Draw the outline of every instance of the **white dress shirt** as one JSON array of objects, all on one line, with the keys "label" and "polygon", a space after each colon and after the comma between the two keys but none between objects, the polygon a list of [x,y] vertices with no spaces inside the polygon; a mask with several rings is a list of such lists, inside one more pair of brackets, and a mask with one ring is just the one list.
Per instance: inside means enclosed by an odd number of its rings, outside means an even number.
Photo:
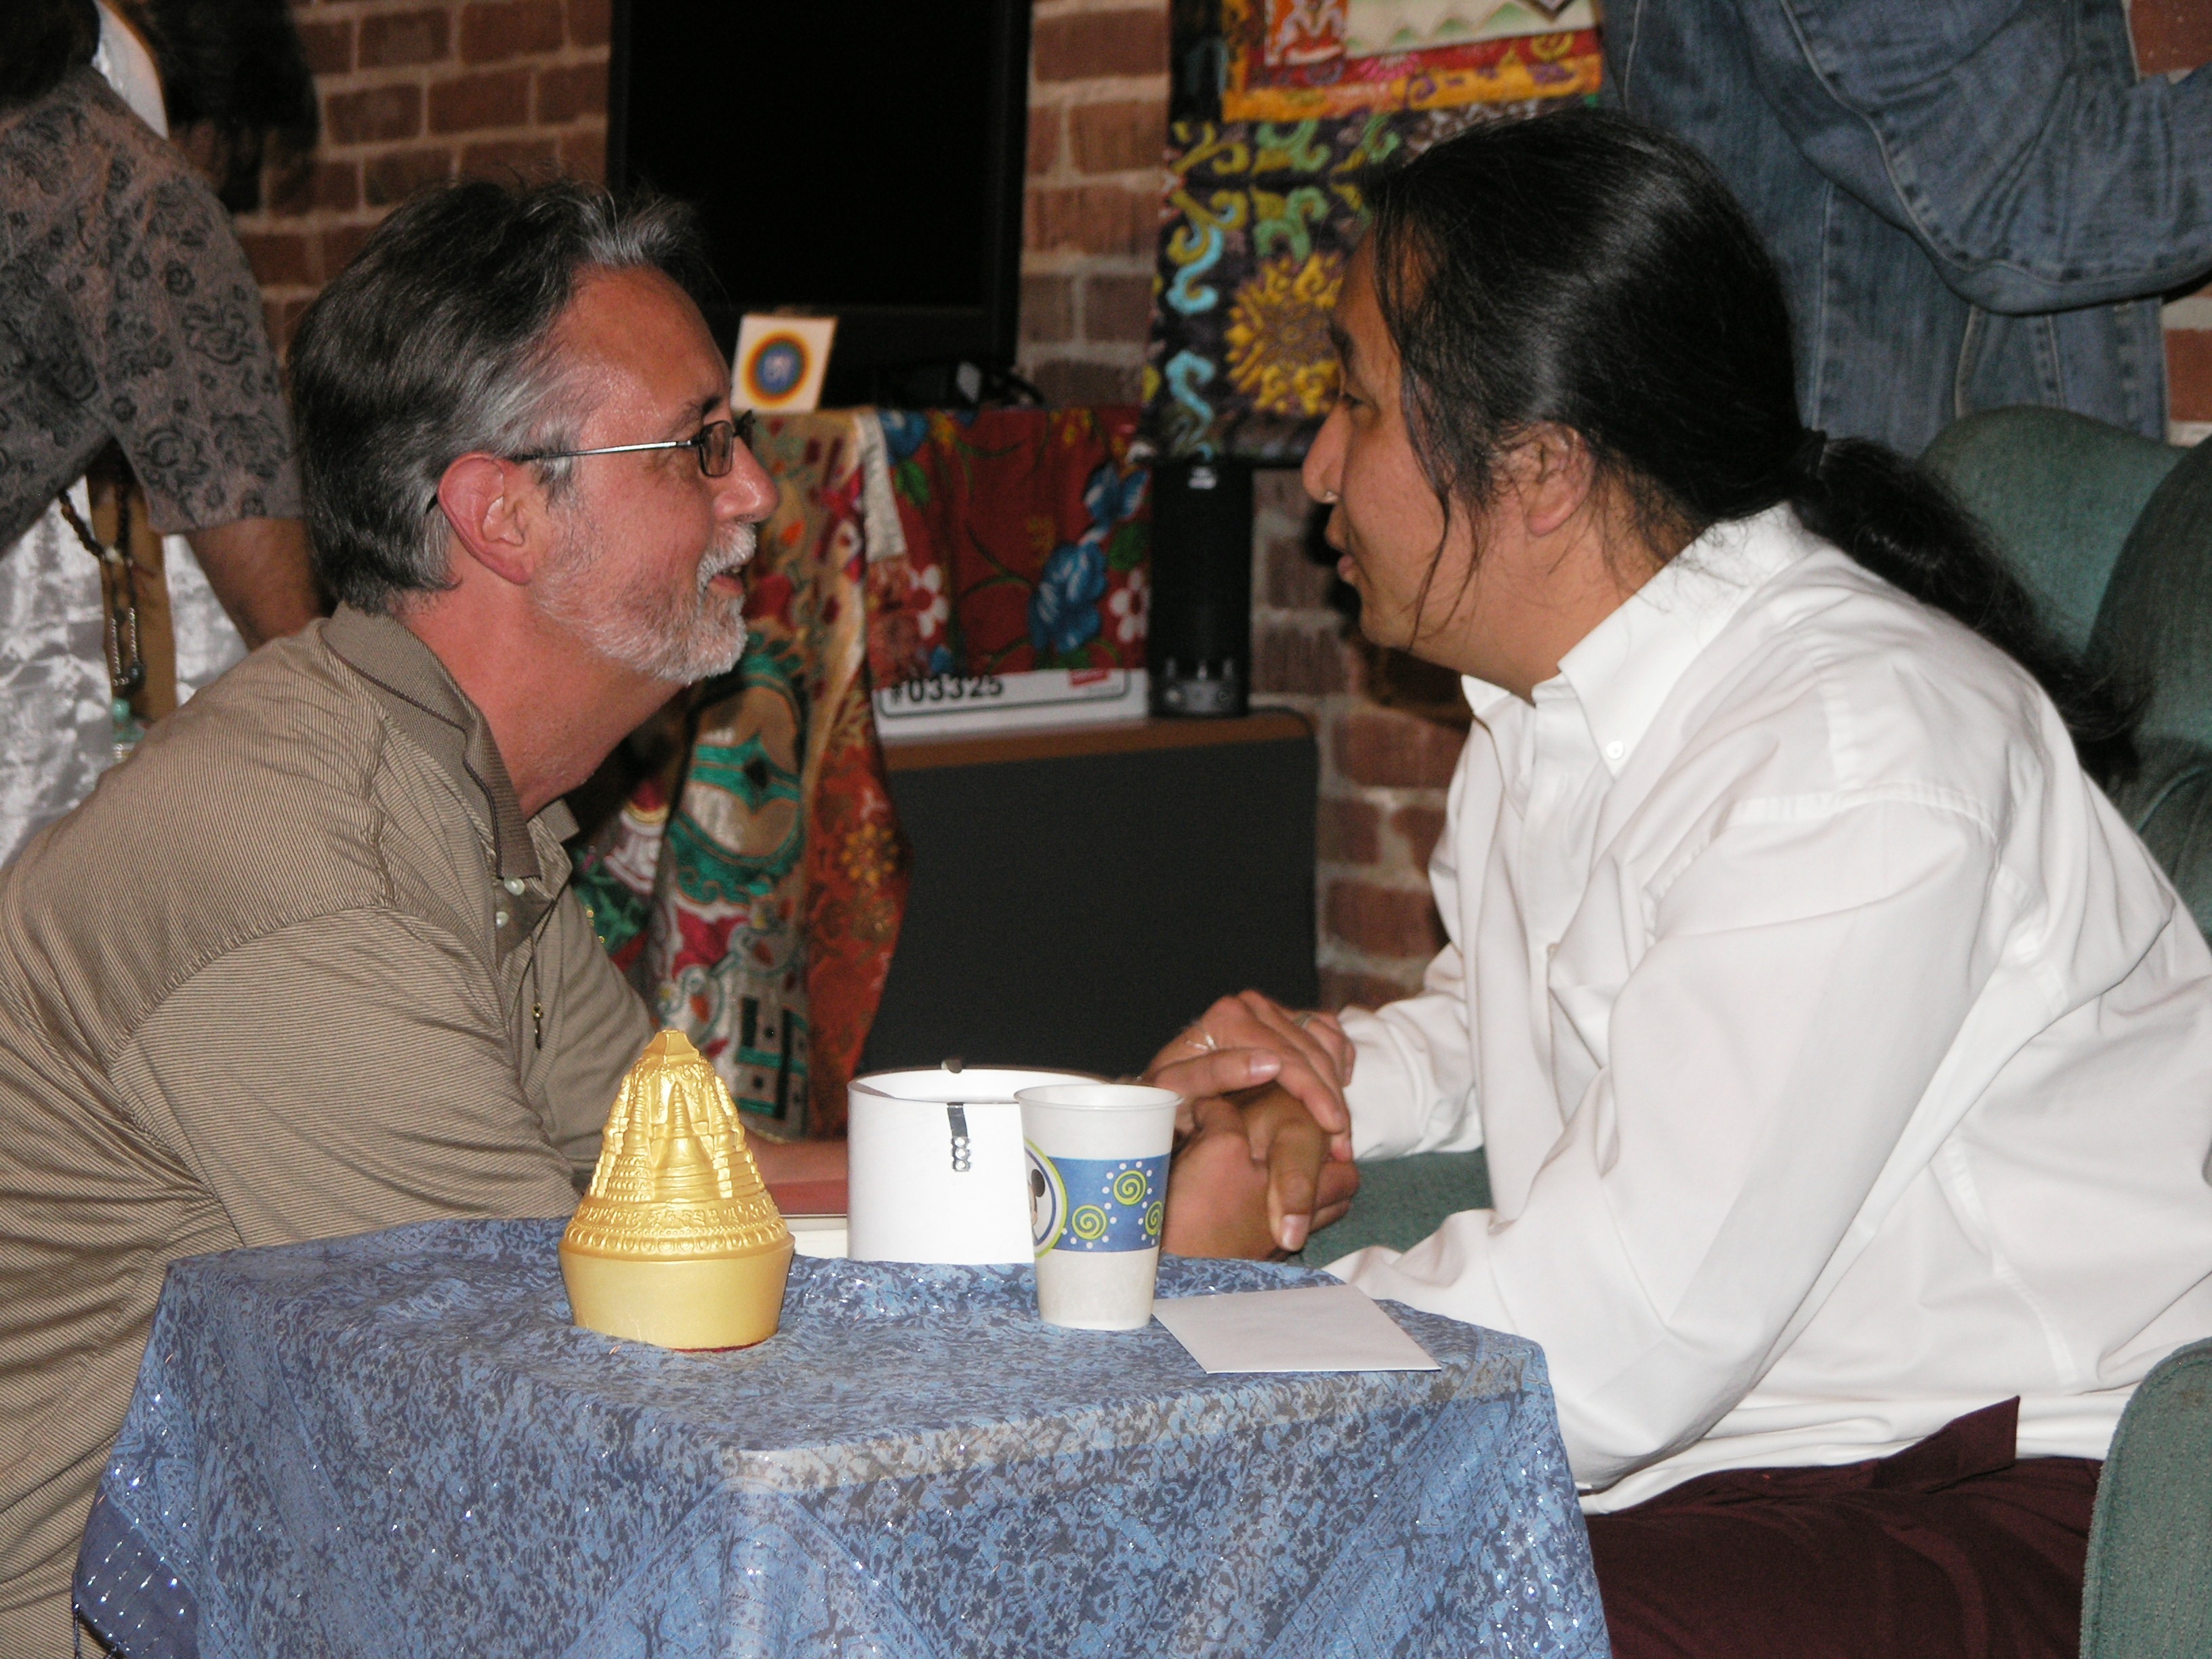
[{"label": "white dress shirt", "polygon": [[2013,660],[1808,534],[1786,507],[1710,532],[1577,646],[1529,702],[1470,678],[1471,730],[1430,873],[1449,940],[1417,996],[1345,1019],[1358,1053],[1350,1097],[1359,1158],[1486,1146],[1495,1209],[1462,1212],[1407,1253],[1371,1248],[1333,1267],[1372,1294],[1535,1339],[1546,1349],[1570,1457],[1595,1509],[1619,1508],[1714,1468],[1844,1462],[1898,1450],[1962,1413],[2018,1395],[2021,1454],[2101,1457],[2131,1388],[2165,1352],[2212,1329],[2212,954],[2161,872],[2079,766],[2054,707]]}]

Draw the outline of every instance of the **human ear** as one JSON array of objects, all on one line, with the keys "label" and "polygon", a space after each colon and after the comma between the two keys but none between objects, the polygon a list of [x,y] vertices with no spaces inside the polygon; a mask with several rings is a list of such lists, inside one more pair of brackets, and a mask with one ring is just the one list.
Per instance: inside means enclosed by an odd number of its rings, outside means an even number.
[{"label": "human ear", "polygon": [[460,552],[500,580],[519,586],[529,583],[538,565],[545,523],[542,502],[528,477],[520,467],[488,454],[474,452],[453,461],[440,481],[438,503],[451,526]]},{"label": "human ear", "polygon": [[1587,441],[1571,428],[1548,422],[1536,427],[1515,451],[1511,468],[1527,528],[1532,537],[1546,537],[1558,531],[1579,512],[1589,497],[1595,469]]}]

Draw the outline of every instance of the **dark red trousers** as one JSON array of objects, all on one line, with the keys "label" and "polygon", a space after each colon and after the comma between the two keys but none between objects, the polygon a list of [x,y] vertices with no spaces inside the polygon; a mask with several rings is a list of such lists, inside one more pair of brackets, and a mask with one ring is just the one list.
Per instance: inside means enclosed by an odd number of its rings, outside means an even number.
[{"label": "dark red trousers", "polygon": [[2079,1651],[2083,1566],[2100,1463],[2087,1459],[2015,1458],[2017,1400],[1961,1417],[1925,1441],[1885,1459],[1834,1468],[1729,1471],[1696,1479],[1632,1509],[1589,1517],[1590,1538],[1615,1659],[2074,1659]]}]

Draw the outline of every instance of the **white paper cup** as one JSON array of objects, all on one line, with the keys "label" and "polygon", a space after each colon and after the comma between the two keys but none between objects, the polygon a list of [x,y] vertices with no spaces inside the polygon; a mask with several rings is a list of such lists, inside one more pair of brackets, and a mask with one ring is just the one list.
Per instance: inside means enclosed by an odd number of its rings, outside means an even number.
[{"label": "white paper cup", "polygon": [[1076,1328],[1109,1331],[1139,1329],[1150,1323],[1175,1122],[1183,1098],[1173,1091],[1137,1085],[1079,1082],[1017,1091],[1025,1141],[1040,1316],[1048,1322]]}]

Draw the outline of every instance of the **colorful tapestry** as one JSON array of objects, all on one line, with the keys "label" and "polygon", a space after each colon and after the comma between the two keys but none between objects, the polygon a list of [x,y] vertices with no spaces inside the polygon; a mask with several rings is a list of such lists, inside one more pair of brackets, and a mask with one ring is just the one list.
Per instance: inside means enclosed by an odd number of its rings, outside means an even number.
[{"label": "colorful tapestry", "polygon": [[870,667],[878,687],[935,675],[1003,675],[1036,670],[1103,671],[1145,666],[1150,524],[1149,471],[1131,456],[1139,412],[1134,406],[881,414],[904,552],[869,564]]},{"label": "colorful tapestry", "polygon": [[1485,122],[1527,116],[1543,105],[1492,106],[1291,124],[1180,123],[1172,126],[1146,382],[1146,435],[1170,457],[1229,456],[1274,463],[1297,461],[1336,396],[1336,367],[1326,326],[1363,219],[1360,174]]},{"label": "colorful tapestry", "polygon": [[[1592,0],[1341,0],[1344,19],[1340,46],[1344,55],[1353,58],[1422,52],[1487,40],[1583,31],[1596,27],[1600,18]],[[1297,7],[1314,0],[1268,0],[1271,6]]]},{"label": "colorful tapestry", "polygon": [[737,670],[690,693],[689,744],[665,775],[642,783],[596,844],[579,854],[577,884],[603,941],[667,1024],[683,1029],[725,1078],[749,1127],[782,1139],[842,1133],[846,1093],[878,1004],[902,914],[908,869],[868,704],[865,573],[869,526],[870,464],[882,467],[872,415],[842,411],[762,419],[755,452],[782,491],[747,574],[749,645]]},{"label": "colorful tapestry", "polygon": [[1227,121],[1290,121],[1347,117],[1362,112],[1427,110],[1595,94],[1601,80],[1601,58],[1590,0],[1459,0],[1454,4],[1406,4],[1403,0],[1222,0],[1221,21],[1225,58],[1221,112]]}]

